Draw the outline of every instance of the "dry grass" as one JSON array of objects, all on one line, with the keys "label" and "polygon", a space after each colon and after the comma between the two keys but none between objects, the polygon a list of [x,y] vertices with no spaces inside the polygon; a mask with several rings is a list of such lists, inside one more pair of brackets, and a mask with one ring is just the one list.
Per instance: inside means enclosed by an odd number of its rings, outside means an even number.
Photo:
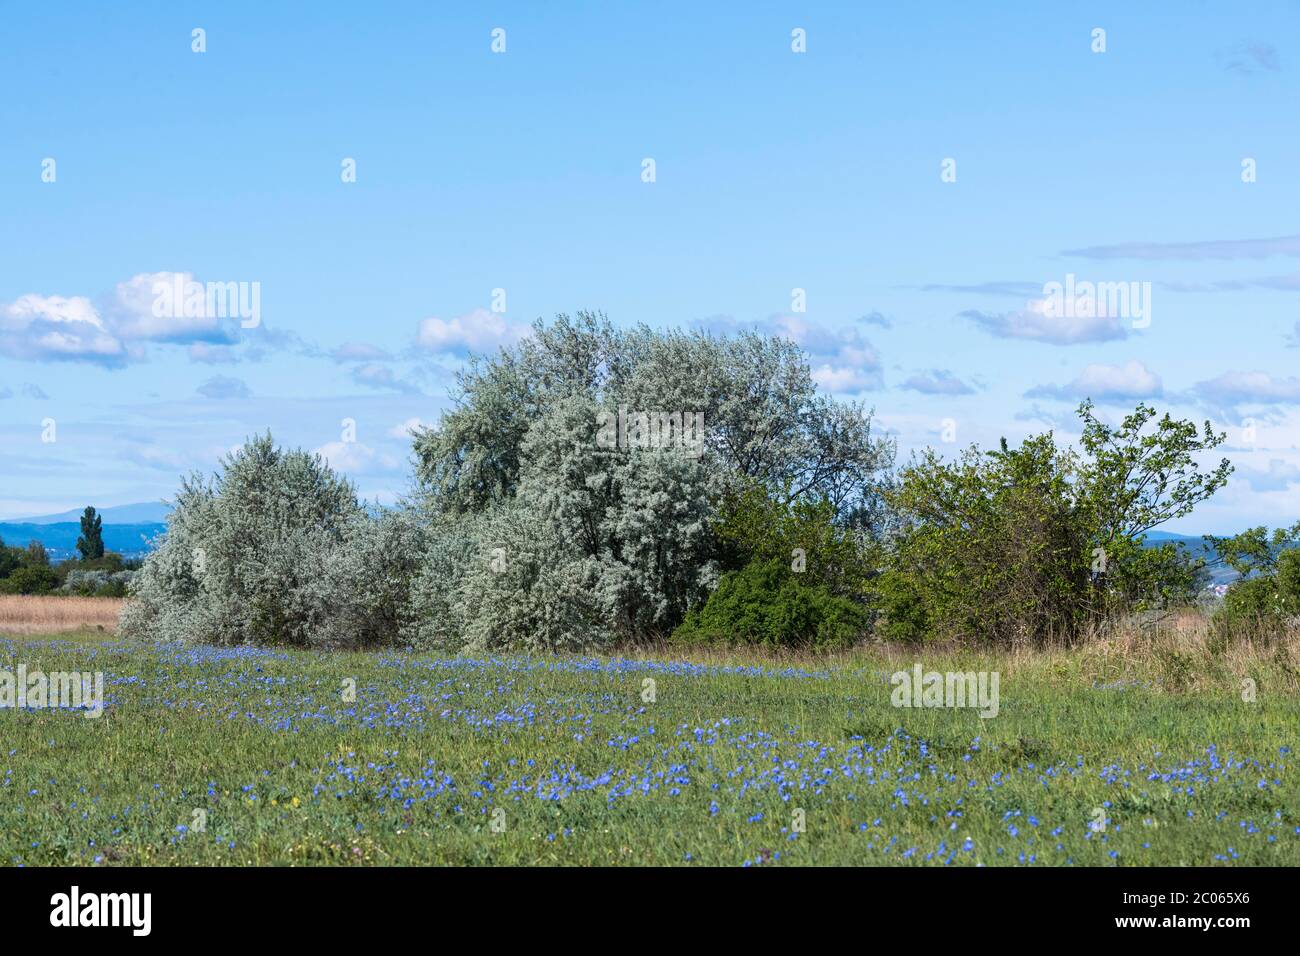
[{"label": "dry grass", "polygon": [[124,603],[122,599],[93,597],[0,595],[0,634],[11,635],[49,634],[85,629],[105,631],[111,633],[116,632],[119,613]]},{"label": "dry grass", "polygon": [[1216,640],[1210,617],[1194,608],[1136,615],[1099,625],[1067,646],[1049,641],[1035,647],[994,647],[946,642],[911,644],[870,643],[835,652],[759,647],[686,647],[662,643],[625,649],[617,655],[634,659],[683,660],[704,664],[773,667],[904,669],[919,661],[929,669],[998,670],[1006,677],[1018,675],[1050,684],[1096,686],[1136,683],[1164,693],[1202,692],[1214,689],[1240,691],[1246,679],[1274,689],[1300,692],[1300,622],[1293,622],[1279,634],[1246,632],[1230,641]]}]

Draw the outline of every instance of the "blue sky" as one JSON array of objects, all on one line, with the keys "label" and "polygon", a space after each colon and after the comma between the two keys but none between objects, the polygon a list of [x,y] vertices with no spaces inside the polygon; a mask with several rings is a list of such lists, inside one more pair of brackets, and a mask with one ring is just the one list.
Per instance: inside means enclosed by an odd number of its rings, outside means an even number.
[{"label": "blue sky", "polygon": [[[1175,529],[1195,533],[1295,521],[1300,496],[1300,2],[1055,4],[472,4],[3,4],[0,58],[0,518],[166,498],[189,469],[207,470],[248,435],[269,428],[280,442],[321,450],[372,498],[389,501],[408,487],[410,421],[435,422],[463,355],[513,341],[535,317],[596,308],[621,324],[769,328],[802,341],[826,390],[868,402],[903,449],[992,443],[1050,427],[1071,438],[1077,398],[1090,393],[1113,418],[1140,399],[1227,429],[1237,473],[1228,489]],[[153,284],[174,274],[200,282],[259,283],[260,324],[153,316]],[[1091,318],[1043,314],[1044,283],[1077,281],[1150,283],[1149,326],[1117,313]],[[791,51],[794,29],[806,31],[806,53]],[[206,53],[192,51],[193,29],[206,31]],[[356,182],[342,182],[342,163],[356,160]],[[493,29],[505,30],[505,52],[492,52]],[[343,419],[356,421],[356,441],[343,441]],[[505,312],[492,312],[494,289],[505,290]],[[643,159],[655,160],[655,181],[643,182]]]}]

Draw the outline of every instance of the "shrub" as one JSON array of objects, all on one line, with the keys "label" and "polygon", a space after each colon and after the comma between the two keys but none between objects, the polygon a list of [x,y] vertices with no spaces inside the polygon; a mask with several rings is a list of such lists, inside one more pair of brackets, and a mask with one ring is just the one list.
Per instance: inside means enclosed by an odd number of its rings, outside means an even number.
[{"label": "shrub", "polygon": [[6,546],[0,538],[0,581],[6,578],[21,565],[21,549]]},{"label": "shrub", "polygon": [[414,512],[405,507],[383,511],[377,515],[355,514],[344,528],[339,545],[328,550],[321,575],[314,588],[318,600],[331,609],[320,617],[316,630],[310,635],[310,644],[319,647],[369,647],[412,643],[418,624],[411,593],[418,574],[426,539],[425,529]]},{"label": "shrub", "polygon": [[373,519],[361,508],[351,484],[336,475],[317,455],[277,449],[269,435],[253,439],[224,460],[222,473],[207,482],[196,476],[184,481],[161,542],[132,581],[122,620],[123,633],[165,640],[195,639],[221,644],[288,644],[309,646],[360,646],[409,640],[408,586],[413,575],[418,533],[405,513]]},{"label": "shrub", "polygon": [[1300,549],[1291,548],[1256,564],[1254,576],[1239,580],[1230,586],[1212,623],[1212,638],[1220,647],[1247,638],[1267,643],[1273,642],[1285,634],[1290,623],[1300,615]]},{"label": "shrub", "polygon": [[931,452],[905,469],[892,501],[912,522],[897,540],[883,593],[890,615],[884,632],[914,639],[923,626],[935,637],[1010,644],[1034,641],[1047,634],[1072,634],[1079,623],[1088,592],[1087,535],[1071,500],[1070,457],[1058,451],[1048,435],[1028,440],[1018,449],[983,454],[971,448],[955,463],[944,462]]},{"label": "shrub", "polygon": [[869,585],[879,566],[880,552],[876,542],[846,522],[838,520],[836,509],[827,498],[793,498],[788,487],[780,494],[774,494],[761,484],[749,483],[726,497],[721,506],[717,530],[728,569],[736,570],[755,560],[783,560],[804,576],[804,583],[824,586],[834,594],[860,601],[865,599]]},{"label": "shrub", "polygon": [[119,598],[127,596],[130,582],[134,575],[134,571],[118,570],[71,568],[66,570],[60,566],[59,571],[64,580],[58,590],[62,593],[80,596],[111,597]]},{"label": "shrub", "polygon": [[808,582],[791,570],[783,559],[754,560],[742,570],[725,573],[714,591],[702,607],[691,610],[672,636],[674,644],[754,644],[789,648],[800,647],[830,648],[849,646],[864,633],[868,625],[868,614],[860,605],[832,593],[826,586]]},{"label": "shrub", "polygon": [[1192,600],[1199,585],[1202,563],[1174,545],[1146,548],[1146,533],[1165,521],[1183,517],[1225,483],[1232,466],[1225,460],[1208,473],[1200,470],[1195,457],[1225,440],[1206,423],[1203,435],[1191,422],[1176,421],[1142,404],[1114,428],[1094,416],[1091,401],[1078,408],[1084,424],[1080,452],[1058,448],[1051,433],[1032,437],[1013,450],[1003,441],[999,450],[982,454],[972,447],[951,463],[930,452],[915,459],[885,496],[901,521],[877,595],[887,614],[883,633],[913,641],[924,633],[945,638],[1003,644],[1039,642],[1049,638],[1074,639],[1088,623],[1142,604]]},{"label": "shrub", "polygon": [[112,573],[133,569],[132,562],[128,562],[121,554],[109,551],[104,553],[101,557],[92,559],[71,559],[61,562],[57,569],[65,579],[72,571],[104,571]]},{"label": "shrub", "polygon": [[598,447],[595,437],[599,407],[588,397],[577,395],[558,401],[530,427],[521,444],[521,468],[513,496],[479,513],[440,513],[433,508],[431,541],[415,591],[421,610],[420,641],[428,646],[479,651],[512,647],[527,649],[592,648],[658,631],[667,633],[691,604],[701,602],[716,579],[712,532],[709,526],[710,477],[700,463],[672,449],[623,451]]},{"label": "shrub", "polygon": [[574,651],[607,646],[614,640],[614,609],[600,585],[602,569],[598,560],[583,556],[557,526],[526,506],[506,505],[496,510],[483,522],[477,544],[458,585],[450,597],[461,634],[452,637],[458,648],[477,653],[504,650],[547,651]]},{"label": "shrub", "polygon": [[39,595],[53,593],[60,585],[58,574],[47,564],[22,565],[0,581],[0,593],[28,595]]},{"label": "shrub", "polygon": [[930,619],[930,603],[922,589],[919,577],[900,570],[891,569],[883,573],[877,581],[875,590],[876,606],[883,619],[878,623],[879,635],[887,640],[910,643],[920,642],[936,630]]}]

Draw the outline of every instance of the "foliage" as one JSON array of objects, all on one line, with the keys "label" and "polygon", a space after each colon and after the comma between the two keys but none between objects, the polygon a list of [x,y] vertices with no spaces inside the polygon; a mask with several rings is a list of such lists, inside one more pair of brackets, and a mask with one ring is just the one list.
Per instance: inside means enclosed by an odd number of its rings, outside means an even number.
[{"label": "foliage", "polygon": [[1224,436],[1166,415],[1147,431],[1156,411],[1142,404],[1116,428],[1100,422],[1088,400],[1078,408],[1083,427],[1080,451],[1058,448],[1051,433],[1029,438],[1018,448],[983,453],[972,447],[951,463],[930,451],[911,462],[887,497],[903,523],[877,593],[886,617],[883,634],[913,640],[926,635],[983,642],[1019,644],[1052,638],[1073,639],[1086,624],[1127,609],[1191,600],[1201,583],[1202,562],[1175,545],[1146,546],[1146,533],[1161,523],[1184,516],[1223,485],[1232,466],[1225,460],[1209,473],[1201,471],[1195,456],[1222,443]]},{"label": "foliage", "polygon": [[[1226,433],[1215,433],[1207,420],[1200,432],[1194,422],[1174,419],[1167,413],[1157,421],[1155,409],[1142,403],[1115,428],[1096,418],[1091,400],[1081,403],[1077,413],[1083,421],[1081,444],[1084,454],[1079,473],[1081,505],[1088,511],[1092,532],[1103,546],[1122,540],[1138,540],[1147,532],[1167,522],[1190,514],[1196,505],[1208,499],[1226,483],[1233,467],[1226,458],[1210,471],[1202,472],[1195,456],[1220,446],[1226,438]],[[1157,422],[1153,431],[1145,428],[1153,421]]]},{"label": "foliage", "polygon": [[733,571],[755,560],[782,560],[805,576],[805,582],[825,586],[831,593],[859,601],[864,600],[879,563],[879,544],[857,529],[837,519],[835,506],[828,498],[808,499],[793,496],[788,488],[780,495],[774,495],[763,485],[752,482],[726,496],[719,510],[718,537],[723,547],[725,566]]},{"label": "foliage", "polygon": [[1067,636],[1075,633],[1085,609],[1090,586],[1086,528],[1073,502],[1073,455],[1058,450],[1049,434],[1029,439],[1020,447],[983,454],[970,447],[954,462],[946,462],[931,450],[904,469],[890,500],[910,524],[899,537],[881,592],[890,622],[886,632],[896,637],[915,636],[922,623],[931,636],[994,643],[1025,643],[1050,635]]},{"label": "foliage", "polygon": [[[454,408],[414,437],[417,497],[400,508],[370,514],[322,460],[257,437],[227,459],[219,476],[186,479],[162,543],[131,582],[125,630],[166,639],[195,637],[223,644],[280,643],[327,648],[403,644],[460,652],[599,649],[669,634],[682,641],[841,646],[877,623],[886,637],[905,640],[935,638],[1007,645],[1074,638],[1094,623],[1124,611],[1188,601],[1200,586],[1203,563],[1172,543],[1150,548],[1145,535],[1163,522],[1184,517],[1225,484],[1229,462],[1204,471],[1197,461],[1225,437],[1142,405],[1112,427],[1083,402],[1080,447],[1059,448],[1051,432],[983,453],[973,447],[949,461],[929,450],[892,477],[893,444],[872,434],[872,412],[818,395],[806,358],[794,342],[747,333],[721,338],[698,332],[616,329],[600,314],[535,323],[531,335],[492,357],[475,357],[461,374]],[[663,442],[629,442],[620,421],[678,420]],[[1249,531],[1232,559],[1264,567],[1273,551]],[[65,587],[80,592],[111,586],[84,560]],[[82,538],[93,552],[99,517],[87,509]],[[703,425],[684,442],[683,419]],[[40,563],[36,554],[23,554],[18,566]]]},{"label": "foliage", "polygon": [[60,585],[58,574],[47,564],[24,564],[13,571],[5,578],[0,581],[0,593],[30,595],[50,594]]},{"label": "foliage", "polygon": [[[879,475],[892,459],[892,445],[872,437],[870,413],[818,396],[804,355],[792,342],[750,334],[720,339],[697,333],[615,330],[603,316],[583,313],[535,325],[531,336],[492,359],[476,359],[461,376],[457,406],[414,440],[423,509],[449,541],[435,545],[435,559],[448,574],[420,576],[417,600],[462,628],[459,639],[439,623],[421,627],[424,644],[475,649],[508,647],[592,647],[671,632],[689,610],[705,601],[729,554],[738,568],[743,540],[724,545],[718,538],[719,504],[759,488],[865,532],[879,509]],[[631,411],[703,414],[704,440],[696,446],[636,447],[601,442],[601,425]],[[833,552],[814,558],[839,570],[845,590],[853,573]],[[463,557],[459,564],[447,564],[453,551]]]},{"label": "foliage", "polygon": [[102,534],[102,516],[98,515],[95,508],[88,506],[85,510],[80,520],[81,535],[76,543],[76,547],[83,559],[93,560],[100,558],[104,555],[104,544]]},{"label": "foliage", "polygon": [[22,549],[6,546],[0,538],[0,579],[6,578],[21,565]]},{"label": "foliage", "polygon": [[871,415],[859,405],[835,402],[818,394],[805,356],[792,341],[749,333],[719,338],[696,332],[615,329],[603,315],[582,312],[575,318],[560,314],[550,326],[538,320],[531,335],[492,359],[476,357],[458,377],[457,404],[435,427],[416,433],[417,476],[440,511],[478,512],[515,494],[526,462],[524,443],[532,425],[565,399],[583,395],[602,410],[630,409],[703,412],[706,427],[701,465],[727,482],[751,478],[778,490],[789,486],[794,496],[825,496],[839,512],[869,514],[878,501],[878,474],[892,460],[892,444],[873,437]]},{"label": "foliage", "polygon": [[1287,549],[1300,547],[1300,522],[1288,528],[1277,527],[1271,535],[1266,527],[1260,526],[1251,528],[1235,536],[1225,537],[1206,536],[1221,561],[1244,578],[1258,573],[1268,575],[1277,573],[1280,555]]},{"label": "foliage", "polygon": [[1214,620],[1216,640],[1222,645],[1247,637],[1270,643],[1283,636],[1289,623],[1300,615],[1300,522],[1289,528],[1278,528],[1270,535],[1265,527],[1254,527],[1236,536],[1210,539],[1220,559],[1243,577],[1228,587],[1222,606]]},{"label": "foliage", "polygon": [[127,570],[112,571],[99,569],[87,569],[73,568],[65,570],[62,565],[58,570],[62,580],[58,590],[62,593],[80,596],[107,597],[121,598],[127,596],[130,582],[135,572]]},{"label": "foliage", "polygon": [[196,639],[222,644],[284,644],[322,646],[356,646],[404,640],[409,623],[404,592],[415,572],[418,532],[402,523],[410,518],[399,514],[375,522],[361,507],[350,483],[336,475],[319,457],[300,451],[281,451],[268,436],[254,438],[224,460],[222,473],[207,481],[196,474],[183,483],[160,545],[131,583],[131,599],[123,615],[123,632],[165,640]]},{"label": "foliage", "polygon": [[846,647],[866,632],[869,616],[861,605],[832,593],[825,585],[805,580],[803,576],[792,571],[783,558],[753,560],[741,570],[726,572],[704,606],[691,610],[672,635],[673,642],[684,644],[755,644],[779,647]]},{"label": "foliage", "polygon": [[[590,647],[670,629],[692,603],[702,601],[716,579],[712,532],[708,522],[711,478],[698,462],[673,449],[604,449],[595,440],[598,407],[588,396],[574,395],[559,401],[529,428],[521,445],[522,465],[514,496],[479,514],[443,514],[430,504],[433,545],[428,559],[436,570],[422,575],[416,592],[425,618],[436,617],[421,636],[426,645],[480,650],[507,647],[543,649]],[[458,633],[450,633],[443,621],[455,621]]]}]

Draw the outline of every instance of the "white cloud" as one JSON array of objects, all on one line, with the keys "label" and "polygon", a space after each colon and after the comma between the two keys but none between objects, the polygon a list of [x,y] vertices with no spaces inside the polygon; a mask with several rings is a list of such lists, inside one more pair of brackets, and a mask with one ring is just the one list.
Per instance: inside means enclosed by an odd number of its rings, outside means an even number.
[{"label": "white cloud", "polygon": [[242,399],[251,397],[252,393],[247,384],[238,378],[218,375],[207,380],[198,386],[196,390],[200,395],[213,400]]},{"label": "white cloud", "polygon": [[413,394],[420,391],[416,386],[399,378],[391,367],[375,362],[371,362],[356,366],[352,370],[352,378],[358,384],[374,388],[387,389],[404,393]]},{"label": "white cloud", "polygon": [[190,345],[188,352],[191,361],[206,364],[233,364],[239,362],[239,354],[233,346],[215,345],[204,342],[196,342]]},{"label": "white cloud", "polygon": [[853,394],[863,391],[879,388],[881,383],[879,373],[852,367],[834,367],[829,364],[823,364],[812,368],[811,377],[818,387],[834,394]]},{"label": "white cloud", "polygon": [[[814,382],[821,388],[836,394],[852,394],[884,387],[883,372],[880,355],[858,326],[842,329],[829,328],[797,314],[776,314],[753,326],[759,333],[789,339],[801,347],[807,356]],[[728,320],[715,320],[710,324],[715,327],[728,324]]]},{"label": "white cloud", "polygon": [[1245,480],[1253,490],[1260,492],[1284,491],[1293,485],[1300,485],[1300,466],[1280,459],[1270,459],[1265,469],[1245,468],[1237,468],[1237,477]]},{"label": "white cloud", "polygon": [[1026,397],[1046,397],[1064,400],[1090,398],[1098,401],[1115,400],[1132,400],[1156,397],[1163,393],[1161,378],[1139,361],[1132,360],[1121,366],[1115,366],[1096,363],[1087,365],[1082,373],[1071,382],[1062,386],[1040,385],[1025,392]]},{"label": "white cloud", "polygon": [[1047,297],[1029,301],[1024,310],[997,314],[968,310],[959,314],[996,337],[1031,340],[1057,345],[1068,345],[1124,339],[1129,334],[1120,317],[1112,315],[1096,315],[1088,316],[1051,314]]},{"label": "white cloud", "polygon": [[335,470],[356,472],[365,471],[375,456],[374,449],[355,441],[351,442],[334,441],[315,449],[315,453],[319,455]]},{"label": "white cloud", "polygon": [[1241,405],[1293,404],[1300,403],[1300,379],[1293,376],[1275,377],[1266,372],[1258,371],[1233,371],[1227,372],[1213,379],[1199,382],[1192,389],[1193,394],[1205,401],[1229,408]]},{"label": "white cloud", "polygon": [[926,394],[953,395],[971,394],[975,390],[948,370],[934,369],[927,372],[921,372],[913,375],[904,382],[901,387]]},{"label": "white cloud", "polygon": [[423,421],[418,417],[411,417],[389,429],[387,435],[390,437],[398,439],[410,439],[414,431],[418,429],[431,427],[430,424]]},{"label": "white cloud", "polygon": [[115,286],[107,312],[118,335],[125,340],[179,343],[201,342],[230,344],[239,340],[238,319],[233,316],[222,317],[209,311],[206,301],[201,315],[184,315],[184,290],[173,311],[160,316],[155,313],[155,305],[163,294],[172,297],[175,289],[188,290],[196,280],[190,272],[140,273]]},{"label": "white cloud", "polygon": [[[28,294],[0,307],[0,354],[19,359],[42,361],[81,361],[114,367],[145,358],[144,343],[229,345],[239,341],[238,320],[232,317],[154,315],[155,287],[160,283],[173,287],[177,278],[186,283],[194,280],[191,273],[140,273],[119,284],[99,307],[86,297]],[[215,351],[191,352],[196,361],[220,361]]]},{"label": "white cloud", "polygon": [[512,345],[529,333],[528,326],[510,321],[502,315],[479,308],[466,315],[446,320],[435,317],[424,318],[420,323],[417,334],[417,346],[430,351],[461,354],[469,352],[490,353],[500,348]]},{"label": "white cloud", "polygon": [[45,361],[60,360],[78,360],[110,365],[122,364],[130,357],[126,345],[109,327],[90,300],[82,297],[45,296],[28,294],[0,307],[0,353],[13,358]]},{"label": "white cloud", "polygon": [[399,468],[401,464],[394,456],[379,452],[369,446],[357,441],[333,441],[325,444],[315,449],[315,453],[321,456],[330,467],[338,471],[356,474],[371,474],[389,471]]}]

